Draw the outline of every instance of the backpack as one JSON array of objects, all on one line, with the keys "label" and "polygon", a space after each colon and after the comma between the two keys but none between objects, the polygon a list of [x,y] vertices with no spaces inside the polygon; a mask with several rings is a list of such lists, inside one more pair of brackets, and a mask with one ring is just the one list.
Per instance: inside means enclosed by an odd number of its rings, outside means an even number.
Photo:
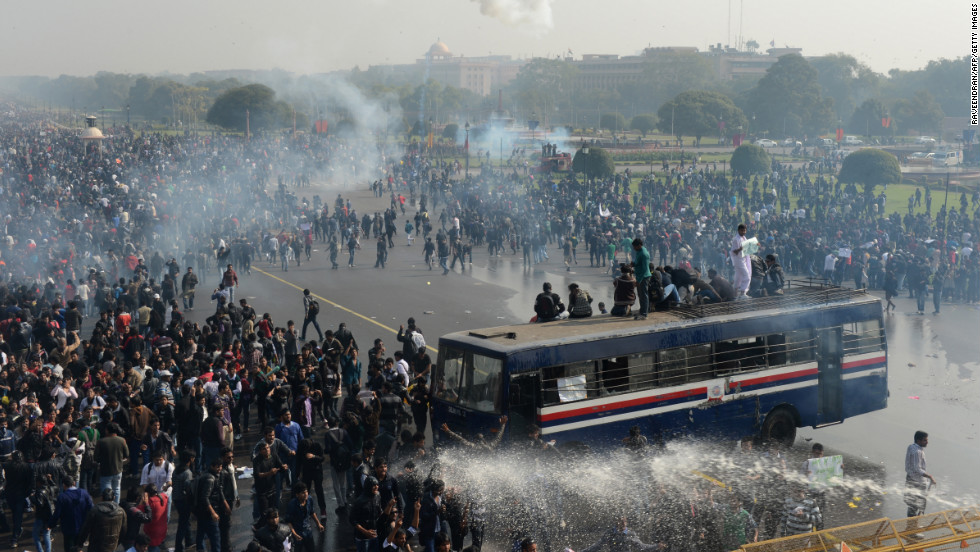
[{"label": "backpack", "polygon": [[310,304],[309,309],[309,313],[311,317],[319,314],[320,310],[320,307],[318,302],[314,300]]},{"label": "backpack", "polygon": [[194,477],[192,469],[191,471],[191,477],[183,487],[179,497],[175,496],[174,499],[180,499],[184,501],[184,504],[191,505],[192,507],[196,506],[197,492],[197,486],[201,477]]},{"label": "backpack", "polygon": [[233,327],[241,327],[243,321],[242,310],[234,305],[230,305],[227,312]]},{"label": "backpack", "polygon": [[60,492],[57,485],[45,483],[39,486],[30,497],[30,502],[34,509],[36,517],[46,522],[51,521],[54,513],[58,496]]},{"label": "backpack", "polygon": [[551,319],[558,315],[557,309],[551,294],[544,293],[539,295],[535,307],[535,311],[539,319]]},{"label": "backpack", "polygon": [[337,471],[344,471],[350,467],[351,453],[347,445],[342,441],[334,437],[334,433],[328,432],[327,435],[330,460],[330,464],[333,469]]},{"label": "backpack", "polygon": [[81,463],[75,453],[73,448],[71,448],[66,452],[64,454],[62,460],[62,468],[66,474],[73,478],[78,476],[81,467]]}]

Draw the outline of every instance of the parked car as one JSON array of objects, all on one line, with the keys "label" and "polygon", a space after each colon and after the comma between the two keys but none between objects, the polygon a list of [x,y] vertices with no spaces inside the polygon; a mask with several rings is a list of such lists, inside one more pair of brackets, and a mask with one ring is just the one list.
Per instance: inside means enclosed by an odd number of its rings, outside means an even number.
[{"label": "parked car", "polygon": [[919,152],[915,152],[907,155],[907,163],[915,165],[931,165],[935,153]]},{"label": "parked car", "polygon": [[842,144],[849,146],[854,146],[861,145],[865,142],[855,136],[849,135],[844,137]]},{"label": "parked car", "polygon": [[802,147],[802,143],[794,138],[786,138],[780,143],[784,147]]},{"label": "parked car", "polygon": [[768,139],[760,139],[756,141],[756,145],[765,148],[771,148],[777,146],[777,144],[774,140]]},{"label": "parked car", "polygon": [[818,144],[816,144],[825,148],[831,148],[835,147],[836,143],[835,139],[827,138],[818,139]]},{"label": "parked car", "polygon": [[920,136],[915,139],[915,144],[920,145],[936,145],[936,139],[932,137],[928,136]]}]

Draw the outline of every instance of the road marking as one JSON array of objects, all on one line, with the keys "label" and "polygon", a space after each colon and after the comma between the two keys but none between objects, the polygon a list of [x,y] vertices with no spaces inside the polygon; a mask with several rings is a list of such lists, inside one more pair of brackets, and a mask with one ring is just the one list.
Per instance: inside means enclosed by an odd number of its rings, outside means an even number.
[{"label": "road marking", "polygon": [[[367,322],[375,325],[397,335],[398,330],[377,321],[373,319],[315,293],[311,289],[311,296],[332,306]],[[258,272],[282,283],[302,292],[305,288],[299,286],[291,282],[257,267],[253,265],[252,269]],[[434,353],[438,353],[437,349],[427,345],[426,348]]]}]

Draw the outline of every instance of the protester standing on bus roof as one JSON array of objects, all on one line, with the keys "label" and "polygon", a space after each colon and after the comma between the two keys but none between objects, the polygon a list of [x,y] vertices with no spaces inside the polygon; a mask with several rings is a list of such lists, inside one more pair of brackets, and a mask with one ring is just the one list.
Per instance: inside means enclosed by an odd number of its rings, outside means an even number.
[{"label": "protester standing on bus roof", "polygon": [[750,285],[751,275],[750,255],[744,254],[743,249],[744,245],[747,240],[745,236],[747,231],[746,224],[739,224],[737,228],[737,234],[732,238],[731,257],[735,274],[735,278],[733,284],[737,294],[737,298],[745,297]]},{"label": "protester standing on bus roof", "polygon": [[634,252],[634,265],[635,277],[637,284],[637,294],[639,295],[640,311],[634,318],[636,320],[646,319],[650,309],[649,286],[651,277],[650,266],[650,256],[648,250],[643,246],[643,242],[640,238],[636,238],[632,241],[632,245]]}]

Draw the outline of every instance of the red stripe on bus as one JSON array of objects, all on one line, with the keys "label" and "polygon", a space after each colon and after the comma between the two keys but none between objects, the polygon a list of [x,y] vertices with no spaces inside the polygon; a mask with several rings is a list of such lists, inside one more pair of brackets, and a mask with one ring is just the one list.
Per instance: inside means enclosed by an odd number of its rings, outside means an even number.
[{"label": "red stripe on bus", "polygon": [[647,397],[643,397],[630,400],[587,407],[560,412],[538,415],[540,421],[544,422],[575,417],[588,414],[593,414],[605,412],[680,398],[685,398],[694,395],[706,395],[707,391],[707,387],[702,387],[687,390]]},{"label": "red stripe on bus", "polygon": [[729,388],[732,389],[740,386],[744,387],[793,379],[806,376],[812,376],[818,373],[817,367],[783,374],[778,374],[754,378],[729,383]]},{"label": "red stripe on bus", "polygon": [[843,370],[865,366],[872,364],[883,363],[885,362],[886,357],[883,356],[849,362],[845,362],[843,365]]},{"label": "red stripe on bus", "polygon": [[[643,397],[630,400],[580,408],[566,411],[539,415],[538,420],[542,422],[546,422],[576,417],[584,415],[610,412],[616,410],[698,395],[707,395],[707,386],[688,390],[647,397]],[[737,382],[729,382],[729,388],[746,387],[817,375],[818,368],[811,368],[782,374],[778,374],[748,379]],[[885,361],[885,356],[844,363],[843,369],[855,368]]]}]

